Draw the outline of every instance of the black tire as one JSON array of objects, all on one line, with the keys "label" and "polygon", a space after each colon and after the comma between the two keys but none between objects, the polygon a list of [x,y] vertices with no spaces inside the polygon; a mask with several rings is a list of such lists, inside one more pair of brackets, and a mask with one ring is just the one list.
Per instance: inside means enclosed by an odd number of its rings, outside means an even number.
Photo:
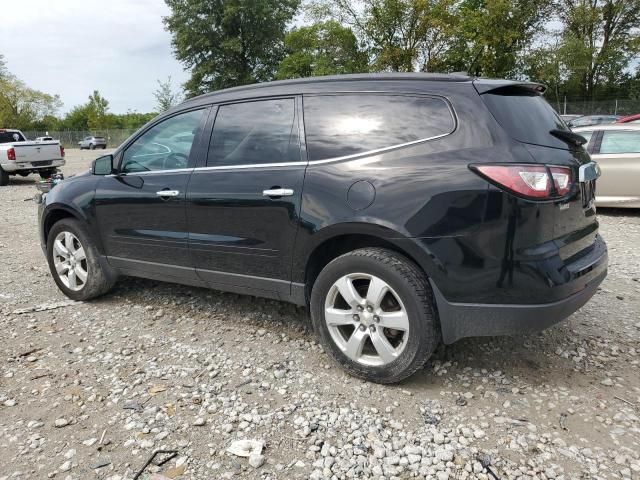
[{"label": "black tire", "polygon": [[55,171],[56,170],[40,170],[38,173],[42,180],[48,179],[52,176]]},{"label": "black tire", "polygon": [[103,148],[102,149],[104,150],[108,147],[105,145],[101,147]]},{"label": "black tire", "polygon": [[94,150],[95,149],[95,145],[94,144],[90,144],[89,147],[90,150]]},{"label": "black tire", "polygon": [[[103,269],[100,263],[98,252],[92,242],[89,234],[85,226],[78,220],[69,218],[65,218],[55,223],[49,232],[47,240],[47,259],[50,269],[53,278],[60,290],[68,297],[74,300],[89,300],[100,296],[106,293],[112,288],[115,283],[115,278]],[[72,233],[80,242],[85,252],[86,258],[87,274],[87,281],[80,290],[73,290],[65,286],[55,268],[53,257],[53,248],[55,239],[60,233],[66,231]]]},{"label": "black tire", "polygon": [[[393,251],[380,248],[364,248],[347,253],[333,260],[322,270],[313,286],[310,302],[311,316],[314,328],[325,350],[350,374],[373,382],[386,384],[399,382],[421,369],[440,343],[440,330],[436,312],[433,303],[432,291],[424,274],[416,265],[405,257]],[[325,301],[333,284],[342,277],[354,273],[373,275],[384,281],[395,291],[404,305],[409,319],[409,335],[404,348],[396,359],[385,365],[376,366],[364,365],[349,358],[335,343],[325,321]]]},{"label": "black tire", "polygon": [[9,181],[9,174],[0,167],[0,186],[4,186],[8,185]]}]

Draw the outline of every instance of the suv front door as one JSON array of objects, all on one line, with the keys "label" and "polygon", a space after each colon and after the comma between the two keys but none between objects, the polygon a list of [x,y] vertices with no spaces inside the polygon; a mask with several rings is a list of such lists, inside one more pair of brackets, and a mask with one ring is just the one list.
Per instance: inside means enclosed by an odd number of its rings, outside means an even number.
[{"label": "suv front door", "polygon": [[299,101],[294,97],[225,104],[218,107],[210,142],[206,164],[194,170],[187,195],[187,210],[190,252],[198,275],[211,286],[229,290],[244,288],[276,293],[270,296],[290,295],[290,287],[292,251],[298,226],[301,197],[306,164],[303,155]]},{"label": "suv front door", "polygon": [[118,174],[102,177],[97,187],[95,196],[96,214],[108,261],[114,266],[121,269],[165,276],[184,278],[197,278],[188,253],[185,205],[186,190],[189,178],[198,157],[199,145],[207,110],[202,108],[176,114],[153,125],[125,148],[120,154]]}]

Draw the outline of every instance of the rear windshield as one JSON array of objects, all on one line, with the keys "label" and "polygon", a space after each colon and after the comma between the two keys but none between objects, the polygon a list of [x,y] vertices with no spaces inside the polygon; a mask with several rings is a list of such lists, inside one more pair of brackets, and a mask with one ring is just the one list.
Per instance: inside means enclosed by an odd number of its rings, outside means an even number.
[{"label": "rear windshield", "polygon": [[483,100],[500,125],[515,139],[524,143],[568,149],[568,144],[548,132],[555,129],[559,130],[570,131],[566,124],[541,95],[526,88],[510,87],[494,90],[482,95]]},{"label": "rear windshield", "polygon": [[0,143],[20,142],[25,141],[24,137],[18,132],[11,132],[3,131],[5,132],[0,132]]}]

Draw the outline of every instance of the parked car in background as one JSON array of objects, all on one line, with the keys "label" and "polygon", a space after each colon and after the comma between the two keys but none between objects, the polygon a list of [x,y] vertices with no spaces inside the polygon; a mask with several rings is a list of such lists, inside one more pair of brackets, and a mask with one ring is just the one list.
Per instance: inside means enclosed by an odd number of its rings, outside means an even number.
[{"label": "parked car in background", "polygon": [[9,177],[15,175],[27,176],[31,173],[37,173],[43,178],[48,178],[55,172],[56,168],[65,165],[64,149],[58,141],[27,141],[22,131],[9,129],[0,129],[0,187],[9,184]]},{"label": "parked car in background", "polygon": [[601,125],[590,128],[580,128],[572,130],[588,140],[587,149],[591,155],[591,158],[599,164],[602,174],[598,181],[596,195],[596,205],[606,207],[640,208],[640,125],[626,124]]},{"label": "parked car in background", "polygon": [[573,120],[584,116],[580,114],[561,114],[560,117],[567,123]]},{"label": "parked car in background", "polygon": [[593,196],[598,171],[580,142],[542,96],[546,87],[535,83],[479,79],[459,75],[381,74],[336,76],[265,83],[220,91],[188,100],[151,121],[113,153],[96,159],[91,170],[63,181],[44,196],[39,208],[41,241],[54,280],[65,296],[84,301],[108,292],[119,275],[131,275],[289,301],[310,308],[311,320],[325,350],[353,375],[381,383],[398,382],[422,367],[442,339],[448,344],[464,337],[513,334],[541,330],[567,317],[592,298],[607,271],[607,247],[598,232]]},{"label": "parked car in background", "polygon": [[635,114],[633,115],[625,116],[620,118],[615,122],[617,123],[640,123],[640,114]]},{"label": "parked car in background", "polygon": [[616,122],[621,116],[615,115],[586,115],[571,120],[566,124],[572,128],[576,127],[580,127],[603,124],[607,124]]},{"label": "parked car in background", "polygon": [[79,142],[79,147],[82,151],[82,149],[88,149],[92,150],[97,148],[106,149],[107,145],[107,141],[104,137],[88,136]]}]

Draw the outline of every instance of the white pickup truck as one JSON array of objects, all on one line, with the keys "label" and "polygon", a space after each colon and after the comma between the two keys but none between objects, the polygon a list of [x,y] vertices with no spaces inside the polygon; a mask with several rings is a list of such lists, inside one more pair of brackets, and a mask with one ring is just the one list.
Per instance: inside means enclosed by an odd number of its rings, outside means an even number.
[{"label": "white pickup truck", "polygon": [[20,130],[0,129],[0,187],[8,184],[10,175],[17,175],[26,176],[31,173],[39,173],[42,178],[48,178],[55,172],[57,167],[65,165],[64,150],[59,141],[54,140],[48,141],[28,141]]}]

